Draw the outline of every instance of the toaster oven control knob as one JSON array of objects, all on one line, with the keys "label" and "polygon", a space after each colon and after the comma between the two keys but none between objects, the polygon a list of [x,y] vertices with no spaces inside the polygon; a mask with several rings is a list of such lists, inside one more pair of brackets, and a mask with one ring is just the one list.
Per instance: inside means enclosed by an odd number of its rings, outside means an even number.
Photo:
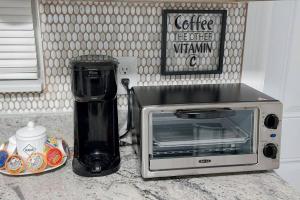
[{"label": "toaster oven control knob", "polygon": [[267,115],[264,121],[264,124],[267,128],[272,129],[277,129],[279,122],[279,118],[274,114],[271,114]]},{"label": "toaster oven control knob", "polygon": [[269,143],[270,144],[266,144],[263,150],[263,153],[266,157],[274,159],[276,158],[278,150],[275,144]]}]

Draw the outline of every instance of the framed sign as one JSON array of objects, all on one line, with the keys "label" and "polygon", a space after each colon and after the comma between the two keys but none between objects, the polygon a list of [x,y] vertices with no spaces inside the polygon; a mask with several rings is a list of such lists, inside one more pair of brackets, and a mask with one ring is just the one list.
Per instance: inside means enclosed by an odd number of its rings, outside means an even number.
[{"label": "framed sign", "polygon": [[162,17],[162,38],[161,61],[161,74],[166,75],[202,74],[218,74],[222,73],[224,52],[224,45],[226,26],[227,10],[163,10]]}]

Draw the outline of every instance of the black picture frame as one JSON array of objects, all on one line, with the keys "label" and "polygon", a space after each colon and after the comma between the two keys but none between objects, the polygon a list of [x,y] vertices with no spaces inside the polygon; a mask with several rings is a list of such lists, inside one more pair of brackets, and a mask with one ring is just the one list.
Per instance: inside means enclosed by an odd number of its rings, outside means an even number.
[{"label": "black picture frame", "polygon": [[[162,32],[161,39],[162,43],[161,48],[161,74],[164,75],[181,75],[200,74],[221,74],[223,71],[224,47],[225,43],[226,23],[227,17],[227,10],[180,10],[166,9],[162,11]],[[219,52],[218,65],[216,70],[198,71],[167,71],[166,68],[166,59],[167,33],[167,20],[168,14],[173,14],[176,13],[189,13],[187,14],[193,13],[200,14],[198,13],[209,14],[221,14],[221,24],[220,41]]]}]

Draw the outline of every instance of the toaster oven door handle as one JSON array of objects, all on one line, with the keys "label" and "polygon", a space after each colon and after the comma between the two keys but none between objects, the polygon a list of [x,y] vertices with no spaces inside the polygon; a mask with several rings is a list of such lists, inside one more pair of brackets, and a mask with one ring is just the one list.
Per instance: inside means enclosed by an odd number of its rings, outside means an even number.
[{"label": "toaster oven door handle", "polygon": [[235,111],[234,111],[229,108],[217,108],[215,109],[198,109],[184,110],[178,109],[180,110],[176,110],[175,115],[176,116],[179,118],[186,119],[208,119],[219,118],[223,118],[235,115]]}]

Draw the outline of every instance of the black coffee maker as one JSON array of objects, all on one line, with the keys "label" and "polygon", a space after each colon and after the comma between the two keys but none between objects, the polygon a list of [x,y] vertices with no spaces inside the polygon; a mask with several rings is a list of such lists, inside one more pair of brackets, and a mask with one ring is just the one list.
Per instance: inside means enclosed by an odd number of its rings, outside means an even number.
[{"label": "black coffee maker", "polygon": [[116,92],[117,94],[116,73],[118,64],[117,60],[109,56],[87,55],[89,56],[79,56],[71,62],[72,70],[72,91],[75,99],[74,106],[74,157],[72,165],[75,173],[82,176],[101,176],[110,174],[116,172],[119,168],[120,164],[119,141],[118,126],[117,103]]}]

